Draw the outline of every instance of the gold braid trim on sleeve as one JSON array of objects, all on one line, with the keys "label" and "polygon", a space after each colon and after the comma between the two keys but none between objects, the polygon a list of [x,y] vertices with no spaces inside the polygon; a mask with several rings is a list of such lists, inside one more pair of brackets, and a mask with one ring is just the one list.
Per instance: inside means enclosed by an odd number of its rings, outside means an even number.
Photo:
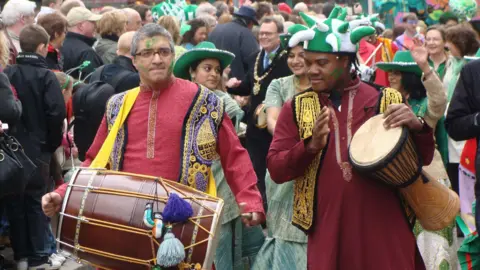
[{"label": "gold braid trim on sleeve", "polygon": [[392,88],[384,88],[380,96],[378,113],[384,113],[387,109],[389,105],[394,104],[399,104],[403,103],[403,99],[402,94],[398,91]]},{"label": "gold braid trim on sleeve", "polygon": [[[293,207],[292,224],[306,232],[312,227],[314,218],[315,201],[317,174],[320,164],[322,152],[320,152],[308,167],[303,176],[294,179],[294,200]],[[292,105],[295,117],[299,131],[300,139],[303,140],[312,136],[313,127],[316,119],[321,110],[320,102],[317,93],[312,91],[308,91],[295,96]]]}]

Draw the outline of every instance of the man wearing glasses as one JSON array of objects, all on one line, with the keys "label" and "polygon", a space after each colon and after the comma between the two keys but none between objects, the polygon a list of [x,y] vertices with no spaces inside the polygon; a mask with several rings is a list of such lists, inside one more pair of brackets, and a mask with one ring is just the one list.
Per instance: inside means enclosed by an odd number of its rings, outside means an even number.
[{"label": "man wearing glasses", "polygon": [[[133,62],[139,73],[140,79],[140,87],[115,95],[108,101],[106,112],[93,143],[86,155],[85,161],[81,166],[96,166],[98,159],[108,159],[108,167],[112,170],[163,177],[197,189],[206,193],[209,185],[210,167],[214,159],[220,158],[227,181],[238,203],[244,203],[243,210],[247,217],[243,220],[249,226],[259,225],[265,218],[260,194],[256,186],[256,177],[247,153],[240,143],[232,123],[224,111],[223,103],[212,91],[185,80],[173,77],[172,72],[175,55],[173,38],[164,28],[156,24],[148,24],[139,29],[133,37],[131,51]],[[42,206],[46,215],[50,216],[59,210],[67,186],[63,185],[53,192],[45,195],[42,200]],[[117,118],[123,119],[124,123],[120,125],[112,151],[106,157],[101,149]]]},{"label": "man wearing glasses", "polygon": [[263,102],[265,98],[268,87],[272,80],[291,75],[291,72],[287,64],[287,51],[280,46],[280,34],[284,33],[283,23],[272,17],[264,17],[260,23],[259,38],[260,45],[263,49],[257,54],[253,55],[255,58],[255,64],[247,74],[245,78],[232,78],[227,83],[228,92],[233,95],[246,96],[250,96],[250,104],[246,116],[247,127],[246,138],[246,147],[248,151],[258,178],[258,186],[263,197],[266,209],[265,177],[266,173],[266,158],[272,137],[266,128],[266,123],[262,124],[257,121],[257,116],[263,112]]},{"label": "man wearing glasses", "polygon": [[422,34],[417,32],[417,29],[418,19],[417,15],[413,13],[408,13],[402,20],[404,24],[405,28],[405,33],[396,38],[395,43],[397,46],[399,50],[410,50],[413,46],[413,39],[417,37],[423,42],[424,38]]}]

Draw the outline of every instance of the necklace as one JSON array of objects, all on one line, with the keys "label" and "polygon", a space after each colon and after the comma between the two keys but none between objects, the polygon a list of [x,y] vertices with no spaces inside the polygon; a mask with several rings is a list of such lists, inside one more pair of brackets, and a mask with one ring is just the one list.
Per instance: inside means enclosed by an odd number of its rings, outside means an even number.
[{"label": "necklace", "polygon": [[[260,91],[261,87],[261,83],[270,73],[273,69],[273,61],[272,64],[268,69],[262,76],[258,76],[258,68],[261,52],[260,52],[257,57],[255,62],[254,69],[254,84],[253,91],[254,95],[258,95],[258,94]],[[282,57],[286,52],[284,49],[278,56],[278,58]]]},{"label": "necklace", "polygon": [[296,92],[297,93],[303,92],[304,91],[310,88],[311,88],[311,84],[309,83],[310,84],[306,87],[300,87],[300,81],[298,77],[296,76],[295,75],[293,81]]},{"label": "necklace", "polygon": [[[334,126],[335,137],[335,141],[336,159],[339,166],[342,172],[343,177],[345,181],[350,182],[352,179],[352,167],[348,160],[347,156],[347,161],[343,161],[341,152],[340,141],[342,140],[340,137],[339,123],[334,109],[329,104],[329,109],[331,110],[332,118]],[[347,149],[352,139],[352,133],[353,111],[353,101],[357,91],[359,83],[351,87],[347,88],[343,91],[348,91],[349,97],[347,112]]]}]

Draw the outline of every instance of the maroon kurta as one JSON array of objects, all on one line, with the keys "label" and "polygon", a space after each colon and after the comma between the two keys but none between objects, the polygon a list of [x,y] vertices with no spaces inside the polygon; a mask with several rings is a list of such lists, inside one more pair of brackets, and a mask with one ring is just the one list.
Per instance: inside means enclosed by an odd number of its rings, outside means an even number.
[{"label": "maroon kurta", "polygon": [[[197,91],[198,86],[188,81],[177,78],[171,86],[156,94],[152,91],[141,91],[138,96],[132,109],[126,121],[128,129],[127,140],[123,164],[123,171],[132,173],[158,176],[172,180],[177,180],[179,176],[181,154],[180,149],[184,119]],[[244,212],[264,212],[261,196],[256,186],[257,178],[247,152],[241,145],[231,121],[225,113],[218,132],[217,148],[225,175],[227,181],[238,203],[247,202]],[[107,125],[104,117],[94,141],[86,155],[86,159],[82,166],[89,166],[99,151],[108,134]],[[65,192],[65,186],[57,190],[62,196]],[[149,121],[153,121],[155,128],[149,127]]]},{"label": "maroon kurta", "polygon": [[[339,269],[344,270],[398,270],[425,269],[422,259],[416,249],[416,241],[405,216],[403,208],[395,189],[384,184],[361,176],[354,171],[351,182],[345,181],[336,158],[334,123],[330,122],[330,139],[317,182],[316,212],[313,228],[309,235],[308,244],[308,269],[329,270]],[[272,144],[267,158],[268,168],[273,180],[278,183],[289,181],[304,174],[306,168],[314,158],[313,154],[307,152],[304,143],[299,137],[298,128],[295,123],[290,100],[284,106],[278,119]],[[353,102],[352,135],[367,120],[374,115],[379,93],[368,85],[361,83]],[[335,110],[339,123],[341,156],[343,161],[347,161],[348,156],[347,133],[347,113],[349,95],[344,93],[341,103],[341,111]],[[414,138],[427,165],[432,161],[434,146],[432,130],[428,133],[418,134]],[[329,99],[321,98],[323,105],[330,104]]]}]

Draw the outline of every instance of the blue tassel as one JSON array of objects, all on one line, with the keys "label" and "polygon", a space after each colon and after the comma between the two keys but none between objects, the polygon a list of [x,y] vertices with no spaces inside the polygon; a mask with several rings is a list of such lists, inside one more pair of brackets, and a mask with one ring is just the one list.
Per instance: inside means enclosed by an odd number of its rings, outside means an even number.
[{"label": "blue tassel", "polygon": [[151,203],[147,203],[145,209],[144,214],[143,221],[146,227],[151,228],[155,225],[154,221],[152,218],[152,212],[153,204]]},{"label": "blue tassel", "polygon": [[164,222],[169,223],[186,222],[193,214],[193,210],[191,205],[185,200],[181,198],[175,193],[172,192],[169,197],[166,205],[164,209],[162,214]]},{"label": "blue tassel", "polygon": [[171,230],[172,229],[171,225],[167,225],[167,232],[164,237],[163,241],[160,246],[157,253],[157,264],[164,267],[171,267],[176,266],[182,262],[185,258],[185,251],[184,246],[174,235]]}]

